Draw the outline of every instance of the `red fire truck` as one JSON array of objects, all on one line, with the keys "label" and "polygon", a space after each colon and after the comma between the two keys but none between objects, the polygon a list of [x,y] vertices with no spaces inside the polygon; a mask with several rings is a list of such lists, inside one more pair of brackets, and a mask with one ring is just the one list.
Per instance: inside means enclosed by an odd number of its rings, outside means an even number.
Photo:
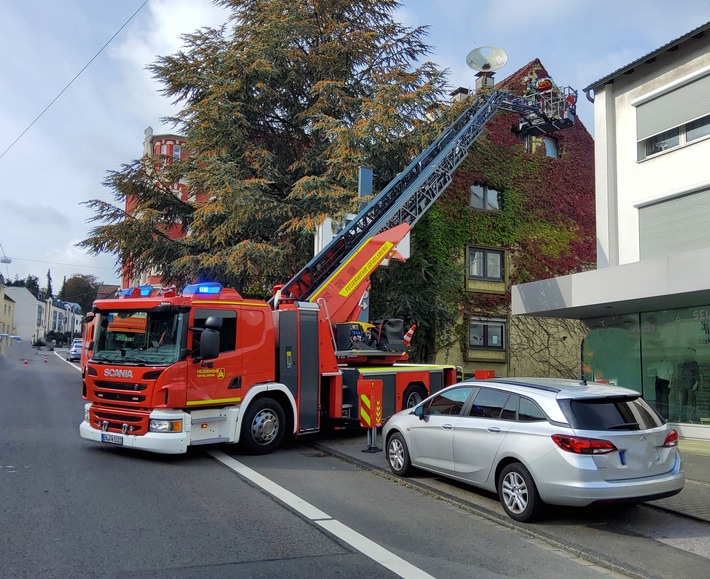
[{"label": "red fire truck", "polygon": [[379,405],[376,419],[414,405],[428,395],[457,381],[455,366],[407,364],[407,337],[401,320],[362,320],[371,273],[387,258],[397,257],[396,247],[449,184],[453,173],[489,119],[500,109],[519,112],[522,130],[542,133],[572,125],[576,94],[570,89],[555,89],[525,99],[500,90],[478,96],[468,110],[376,197],[289,282],[276,289],[270,301],[245,299],[236,291],[214,283],[190,284],[178,295],[175,290],[146,286],[122,290],[117,298],[97,300],[85,325],[86,355],[82,360],[85,415],[79,433],[87,440],[169,454],[184,453],[189,446],[216,443],[240,443],[246,451],[260,455],[277,449],[284,437],[316,432],[323,429],[361,426],[361,416],[367,415],[359,392],[374,392]]}]

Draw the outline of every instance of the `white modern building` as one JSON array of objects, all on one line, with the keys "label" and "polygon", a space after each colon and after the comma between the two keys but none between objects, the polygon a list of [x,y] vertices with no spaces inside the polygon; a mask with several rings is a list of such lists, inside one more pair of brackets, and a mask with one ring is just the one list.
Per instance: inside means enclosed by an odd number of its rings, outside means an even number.
[{"label": "white modern building", "polygon": [[582,370],[587,376],[637,389],[670,420],[678,423],[683,437],[710,438],[710,22],[590,84],[583,92],[594,102],[595,138],[597,270],[516,286],[512,293],[512,314],[582,319],[589,329],[582,353]]},{"label": "white modern building", "polygon": [[47,306],[45,302],[39,301],[26,287],[14,287],[6,286],[5,291],[6,295],[10,296],[15,302],[14,325],[14,333],[24,340],[34,341],[45,336],[44,323],[45,311]]}]

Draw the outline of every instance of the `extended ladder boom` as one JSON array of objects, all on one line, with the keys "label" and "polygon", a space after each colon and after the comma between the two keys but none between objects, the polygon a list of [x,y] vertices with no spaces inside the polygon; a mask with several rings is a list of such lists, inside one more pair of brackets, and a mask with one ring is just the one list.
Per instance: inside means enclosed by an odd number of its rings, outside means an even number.
[{"label": "extended ladder boom", "polygon": [[282,288],[282,295],[301,301],[307,300],[322,287],[348,258],[373,236],[385,230],[405,223],[412,227],[429,208],[451,182],[454,171],[462,161],[486,124],[499,109],[517,112],[521,117],[520,131],[543,133],[561,129],[572,124],[577,93],[565,87],[522,97],[513,95],[507,91],[501,90],[477,96],[472,105],[401,173],[394,179],[322,250]]}]

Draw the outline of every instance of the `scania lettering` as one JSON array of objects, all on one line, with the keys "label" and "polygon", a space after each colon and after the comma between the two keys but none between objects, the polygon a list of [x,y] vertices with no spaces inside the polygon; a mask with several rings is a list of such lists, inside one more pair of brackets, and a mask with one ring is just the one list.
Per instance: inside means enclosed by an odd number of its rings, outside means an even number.
[{"label": "scania lettering", "polygon": [[133,378],[133,370],[113,369],[104,369],[104,376],[111,377]]},{"label": "scania lettering", "polygon": [[385,259],[398,258],[397,246],[450,183],[453,173],[485,126],[499,108],[520,113],[520,131],[541,134],[572,125],[576,92],[556,87],[527,97],[516,96],[502,90],[479,94],[468,109],[358,214],[343,230],[287,283],[276,288],[270,301],[243,298],[238,292],[215,283],[190,284],[178,295],[174,289],[146,286],[123,289],[116,298],[97,300],[82,329],[87,345],[82,355],[83,397],[87,402],[79,433],[86,440],[168,454],[184,453],[189,446],[217,443],[240,443],[248,453],[265,454],[277,448],[284,437],[318,432],[326,428],[360,427],[361,417],[372,414],[365,405],[376,399],[375,421],[418,403],[426,396],[454,383],[458,378],[455,366],[407,364],[412,328],[405,334],[402,319],[365,320],[365,297],[370,287],[370,276]]}]

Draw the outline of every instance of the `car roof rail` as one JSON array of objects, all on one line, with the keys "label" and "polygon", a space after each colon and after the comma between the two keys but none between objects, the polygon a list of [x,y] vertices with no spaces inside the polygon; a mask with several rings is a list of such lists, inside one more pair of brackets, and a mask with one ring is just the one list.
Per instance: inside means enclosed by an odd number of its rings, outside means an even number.
[{"label": "car roof rail", "polygon": [[487,379],[486,382],[492,382],[496,383],[513,385],[556,393],[558,393],[564,389],[562,388],[544,384],[534,383],[515,379],[497,378],[493,378],[491,379]]}]

